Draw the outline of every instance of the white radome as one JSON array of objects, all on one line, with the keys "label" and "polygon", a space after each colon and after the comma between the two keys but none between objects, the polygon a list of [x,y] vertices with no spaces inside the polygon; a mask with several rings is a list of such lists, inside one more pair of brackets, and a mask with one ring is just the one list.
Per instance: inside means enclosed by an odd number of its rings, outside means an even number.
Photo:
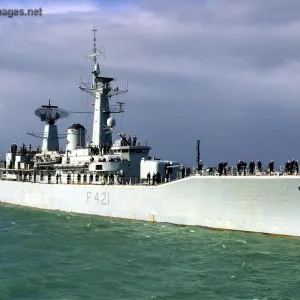
[{"label": "white radome", "polygon": [[116,124],[116,122],[114,118],[108,118],[107,122],[107,126],[111,128],[114,128]]}]

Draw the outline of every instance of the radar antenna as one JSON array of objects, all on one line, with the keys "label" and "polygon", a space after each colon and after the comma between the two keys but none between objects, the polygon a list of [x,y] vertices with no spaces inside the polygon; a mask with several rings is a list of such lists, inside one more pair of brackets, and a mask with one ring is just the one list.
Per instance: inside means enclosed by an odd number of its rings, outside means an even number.
[{"label": "radar antenna", "polygon": [[69,116],[69,112],[63,109],[59,109],[58,106],[52,106],[49,98],[49,104],[47,105],[43,105],[39,108],[35,110],[35,115],[41,118],[42,123],[43,121],[50,125],[54,125],[57,120],[68,117]]},{"label": "radar antenna", "polygon": [[59,151],[59,139],[67,136],[65,134],[61,135],[57,133],[57,125],[55,125],[56,121],[60,119],[68,117],[70,113],[63,109],[58,108],[58,106],[52,106],[50,100],[48,105],[43,105],[39,108],[35,110],[35,115],[39,117],[41,121],[46,123],[45,126],[43,135],[31,133],[26,133],[35,137],[42,138],[43,140],[42,151],[54,151],[52,150]]}]

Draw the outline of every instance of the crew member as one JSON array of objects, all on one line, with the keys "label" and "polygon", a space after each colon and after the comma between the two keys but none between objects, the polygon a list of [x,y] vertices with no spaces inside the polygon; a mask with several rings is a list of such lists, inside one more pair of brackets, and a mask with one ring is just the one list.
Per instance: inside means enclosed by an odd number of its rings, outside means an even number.
[{"label": "crew member", "polygon": [[255,165],[254,160],[251,160],[250,164],[249,162],[249,171],[252,176],[254,173]]},{"label": "crew member", "polygon": [[203,164],[202,160],[200,160],[198,166],[198,170],[199,174],[202,174],[203,166]]},{"label": "crew member", "polygon": [[268,166],[270,174],[271,176],[271,173],[275,172],[274,171],[274,162],[275,161],[271,160]]},{"label": "crew member", "polygon": [[244,176],[246,176],[246,174],[247,162],[243,160],[242,163],[242,167],[244,172]]},{"label": "crew member", "polygon": [[257,160],[257,168],[260,173],[262,170],[262,164],[260,160]]},{"label": "crew member", "polygon": [[218,169],[219,175],[220,177],[223,173],[224,167],[224,163],[222,160],[219,164]]},{"label": "crew member", "polygon": [[239,162],[237,164],[237,170],[239,175],[241,175],[242,168],[243,164],[241,160],[239,160]]},{"label": "crew member", "polygon": [[291,174],[292,169],[292,165],[290,160],[288,160],[285,165],[285,171],[287,174]]},{"label": "crew member", "polygon": [[183,179],[186,175],[186,169],[183,165],[182,170],[182,177]]},{"label": "crew member", "polygon": [[158,172],[156,175],[156,180],[157,184],[160,184],[161,182],[161,174]]},{"label": "crew member", "polygon": [[155,173],[153,173],[152,178],[152,185],[155,185],[156,177]]},{"label": "crew member", "polygon": [[136,146],[137,140],[137,138],[134,134],[133,141],[133,146]]}]

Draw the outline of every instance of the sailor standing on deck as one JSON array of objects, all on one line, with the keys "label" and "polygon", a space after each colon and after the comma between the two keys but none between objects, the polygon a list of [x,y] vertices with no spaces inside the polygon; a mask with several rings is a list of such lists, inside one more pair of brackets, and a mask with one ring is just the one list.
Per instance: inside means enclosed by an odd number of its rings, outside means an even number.
[{"label": "sailor standing on deck", "polygon": [[241,175],[242,167],[243,167],[243,163],[240,159],[239,162],[237,164],[237,171],[239,175]]},{"label": "sailor standing on deck", "polygon": [[275,161],[271,160],[268,166],[270,174],[271,176],[271,173],[275,172],[274,171],[274,162]]},{"label": "sailor standing on deck", "polygon": [[224,163],[225,162],[221,161],[218,166],[218,171],[220,177],[223,173],[224,167]]},{"label": "sailor standing on deck", "polygon": [[203,168],[203,164],[202,160],[200,160],[198,166],[198,170],[199,174],[203,175],[202,174]]},{"label": "sailor standing on deck", "polygon": [[285,165],[285,173],[287,174],[291,174],[292,164],[291,166],[291,162],[292,161],[288,160]]},{"label": "sailor standing on deck", "polygon": [[262,170],[262,164],[260,160],[257,160],[257,169],[260,173]]},{"label": "sailor standing on deck", "polygon": [[137,138],[134,134],[133,141],[133,146],[136,146],[137,140]]},{"label": "sailor standing on deck", "polygon": [[156,178],[156,174],[154,173],[153,172],[152,179],[152,185],[155,185]]},{"label": "sailor standing on deck", "polygon": [[242,162],[242,166],[244,174],[245,177],[246,175],[247,163],[244,159]]},{"label": "sailor standing on deck", "polygon": [[252,176],[254,173],[255,165],[254,160],[251,160],[250,164],[249,162],[249,171]]},{"label": "sailor standing on deck", "polygon": [[131,140],[131,136],[129,134],[128,139],[127,143],[128,141],[128,146],[131,146],[132,141]]}]

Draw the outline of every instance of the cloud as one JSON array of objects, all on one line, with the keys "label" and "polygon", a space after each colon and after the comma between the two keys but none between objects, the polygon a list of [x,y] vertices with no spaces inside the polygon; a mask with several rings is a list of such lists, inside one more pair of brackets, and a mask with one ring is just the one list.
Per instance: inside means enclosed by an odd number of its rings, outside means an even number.
[{"label": "cloud", "polygon": [[[92,27],[98,28],[98,44],[105,47],[106,58],[99,61],[104,75],[118,77],[117,84],[121,86],[125,80],[129,80],[129,92],[126,98],[126,115],[117,117],[117,129],[134,133],[151,144],[155,155],[190,163],[195,163],[195,141],[201,138],[201,154],[206,162],[215,163],[219,160],[228,160],[233,163],[239,159],[261,158],[265,161],[272,158],[281,162],[293,156],[300,143],[295,137],[298,133],[298,116],[300,88],[300,35],[299,1],[290,0],[288,5],[278,0],[252,1],[223,0],[207,1],[178,0],[150,1],[137,1],[1,2],[1,8],[43,8],[43,16],[26,17],[16,16],[12,18],[1,16],[0,29],[0,38],[3,42],[0,49],[1,62],[0,69],[0,100],[3,105],[0,109],[0,124],[3,128],[9,118],[13,117],[13,127],[10,132],[3,131],[4,137],[33,143],[40,143],[25,135],[26,131],[42,131],[42,125],[32,112],[50,98],[53,103],[70,110],[92,110],[91,99],[78,90],[79,76],[88,79],[91,65],[84,62],[84,54],[92,48]],[[81,122],[91,131],[91,116],[76,114],[60,122],[60,128],[62,132],[73,122]]]}]

